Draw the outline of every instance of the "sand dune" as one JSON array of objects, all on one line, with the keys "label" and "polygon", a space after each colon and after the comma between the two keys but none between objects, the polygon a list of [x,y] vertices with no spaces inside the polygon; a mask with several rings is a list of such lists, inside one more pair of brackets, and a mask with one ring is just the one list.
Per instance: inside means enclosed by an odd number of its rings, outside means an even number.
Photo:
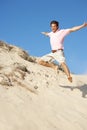
[{"label": "sand dune", "polygon": [[53,70],[50,68],[45,67],[37,64],[36,61],[37,58],[29,55],[23,50],[15,46],[9,45],[1,41],[0,42],[0,130],[87,130],[87,75],[76,75],[72,74],[73,79],[73,83],[69,83],[65,75],[60,69],[58,74]]}]

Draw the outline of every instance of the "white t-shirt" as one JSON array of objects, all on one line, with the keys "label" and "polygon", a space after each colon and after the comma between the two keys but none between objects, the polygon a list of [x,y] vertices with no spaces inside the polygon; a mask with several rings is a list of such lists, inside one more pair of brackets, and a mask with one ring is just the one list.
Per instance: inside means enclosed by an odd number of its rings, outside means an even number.
[{"label": "white t-shirt", "polygon": [[57,30],[55,33],[53,32],[48,33],[48,35],[50,38],[50,42],[52,50],[64,49],[64,45],[63,44],[65,36],[67,36],[70,32],[70,30],[68,29],[60,29],[62,30]]}]

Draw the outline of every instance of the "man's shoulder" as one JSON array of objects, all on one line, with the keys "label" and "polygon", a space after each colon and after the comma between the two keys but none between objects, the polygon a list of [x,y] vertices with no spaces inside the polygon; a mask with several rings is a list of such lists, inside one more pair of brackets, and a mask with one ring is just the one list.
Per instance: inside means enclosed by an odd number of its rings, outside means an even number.
[{"label": "man's shoulder", "polygon": [[63,31],[67,30],[63,28],[58,31]]},{"label": "man's shoulder", "polygon": [[70,30],[71,29],[66,28],[68,29],[60,29],[59,32],[65,32],[63,33],[68,32],[69,34]]},{"label": "man's shoulder", "polygon": [[70,29],[68,28],[63,28],[65,29],[60,29],[60,31],[66,31]]},{"label": "man's shoulder", "polygon": [[70,29],[66,28],[68,29],[63,29],[59,30],[65,35],[68,35],[70,33]]}]

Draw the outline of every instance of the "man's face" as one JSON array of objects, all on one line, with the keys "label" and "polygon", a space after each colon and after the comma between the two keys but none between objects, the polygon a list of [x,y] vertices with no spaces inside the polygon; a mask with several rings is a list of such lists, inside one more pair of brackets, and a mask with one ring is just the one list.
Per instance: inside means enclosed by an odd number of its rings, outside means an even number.
[{"label": "man's face", "polygon": [[54,31],[54,33],[58,30],[58,26],[55,24],[51,24],[51,29],[53,33]]}]

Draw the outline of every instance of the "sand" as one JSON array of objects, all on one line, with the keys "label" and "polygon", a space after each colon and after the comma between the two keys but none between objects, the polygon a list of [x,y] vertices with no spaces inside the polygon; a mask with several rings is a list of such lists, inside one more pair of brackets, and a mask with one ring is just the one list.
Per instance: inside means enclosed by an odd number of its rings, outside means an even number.
[{"label": "sand", "polygon": [[63,72],[59,70],[59,73],[56,73],[53,69],[39,65],[36,62],[36,61],[35,57],[32,57],[26,53],[26,52],[19,48],[11,45],[5,44],[4,42],[0,41],[0,130],[87,130],[87,75],[78,75],[72,74],[73,79],[73,83],[69,83],[69,82],[66,77],[66,76]]}]

